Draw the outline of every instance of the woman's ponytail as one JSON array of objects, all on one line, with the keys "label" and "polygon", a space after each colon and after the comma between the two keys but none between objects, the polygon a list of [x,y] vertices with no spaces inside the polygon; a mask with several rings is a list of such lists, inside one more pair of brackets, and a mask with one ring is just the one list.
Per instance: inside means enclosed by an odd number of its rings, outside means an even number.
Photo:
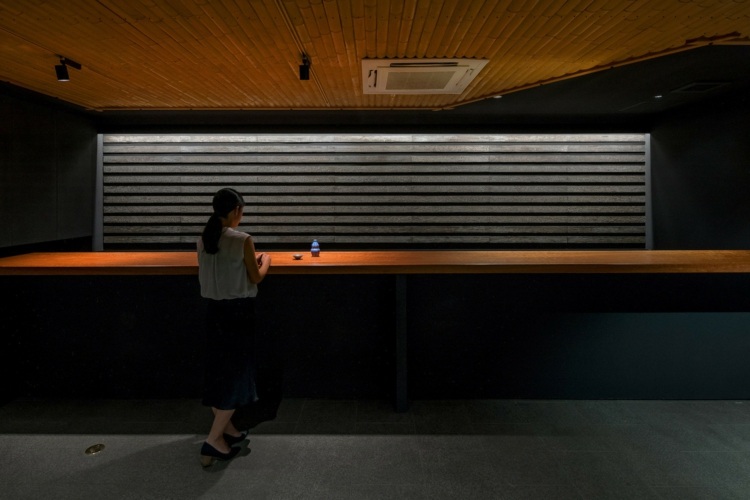
[{"label": "woman's ponytail", "polygon": [[210,254],[216,254],[219,250],[218,245],[219,239],[220,239],[223,227],[220,217],[216,214],[212,214],[205,226],[201,237],[205,251]]}]

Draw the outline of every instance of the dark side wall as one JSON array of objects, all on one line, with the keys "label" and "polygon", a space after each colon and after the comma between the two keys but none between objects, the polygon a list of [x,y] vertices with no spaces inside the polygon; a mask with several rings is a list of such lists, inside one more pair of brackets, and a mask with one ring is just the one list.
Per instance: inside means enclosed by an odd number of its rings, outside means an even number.
[{"label": "dark side wall", "polygon": [[96,131],[90,119],[62,106],[3,87],[0,90],[0,173],[0,255],[7,247],[16,249],[55,242],[51,248],[58,249],[66,247],[64,242],[90,242],[93,231],[94,201],[96,174]]},{"label": "dark side wall", "polygon": [[727,95],[699,106],[682,110],[659,121],[651,132],[652,189],[654,249],[750,249],[750,92],[740,92]]}]

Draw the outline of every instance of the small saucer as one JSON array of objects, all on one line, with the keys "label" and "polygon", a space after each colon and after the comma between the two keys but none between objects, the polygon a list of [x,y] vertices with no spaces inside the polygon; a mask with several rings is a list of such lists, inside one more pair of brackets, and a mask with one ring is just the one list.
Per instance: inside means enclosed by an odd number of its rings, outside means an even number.
[{"label": "small saucer", "polygon": [[293,259],[296,260],[301,260],[302,258],[302,254],[293,254]]}]

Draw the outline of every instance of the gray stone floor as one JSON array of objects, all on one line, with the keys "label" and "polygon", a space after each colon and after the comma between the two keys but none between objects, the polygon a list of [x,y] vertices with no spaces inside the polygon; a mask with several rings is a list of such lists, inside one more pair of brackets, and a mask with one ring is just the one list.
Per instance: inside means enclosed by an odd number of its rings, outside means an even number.
[{"label": "gray stone floor", "polygon": [[[0,498],[69,499],[108,498],[158,499],[227,498],[272,499],[558,499],[750,499],[750,401],[565,401],[509,400],[414,401],[407,413],[395,413],[386,401],[290,400],[283,400],[276,419],[255,425],[238,458],[203,470],[199,463],[199,449],[209,422],[208,410],[191,400],[122,401],[17,400],[0,408]],[[100,443],[106,446],[99,454],[85,455],[87,447]]]}]

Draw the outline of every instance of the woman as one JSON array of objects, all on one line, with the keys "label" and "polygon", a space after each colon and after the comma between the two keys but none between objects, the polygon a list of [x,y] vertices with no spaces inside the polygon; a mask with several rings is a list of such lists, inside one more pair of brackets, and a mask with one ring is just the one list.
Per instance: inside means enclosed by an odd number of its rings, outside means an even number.
[{"label": "woman", "polygon": [[212,465],[215,460],[229,460],[239,452],[239,448],[231,446],[244,440],[248,433],[237,430],[231,419],[235,409],[257,401],[257,396],[252,364],[252,339],[254,316],[254,298],[257,294],[257,286],[267,274],[271,261],[269,254],[256,253],[251,235],[236,230],[242,218],[245,203],[241,195],[233,189],[226,188],[218,191],[213,198],[213,211],[197,243],[201,296],[207,299],[207,329],[205,385],[203,404],[212,408],[214,419],[208,436],[201,448],[201,462],[204,467]]}]

